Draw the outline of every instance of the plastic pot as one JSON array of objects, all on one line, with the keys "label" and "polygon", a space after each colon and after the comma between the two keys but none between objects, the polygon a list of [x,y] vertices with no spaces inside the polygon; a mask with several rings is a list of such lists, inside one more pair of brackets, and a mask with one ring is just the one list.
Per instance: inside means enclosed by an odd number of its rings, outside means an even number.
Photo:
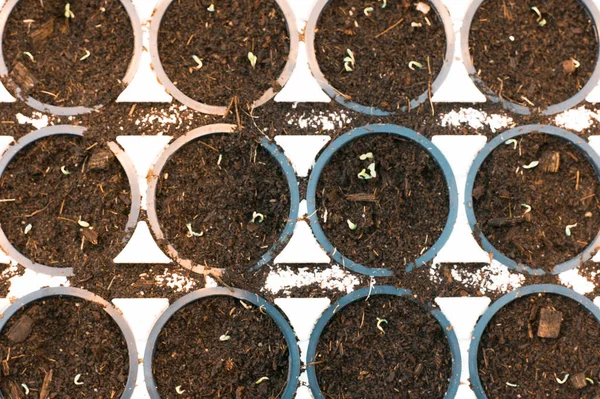
[{"label": "plastic pot", "polygon": [[[133,334],[123,316],[121,311],[113,305],[102,298],[88,291],[82,289],[71,287],[54,287],[52,288],[44,288],[27,295],[12,303],[10,307],[4,311],[0,318],[0,331],[2,331],[12,316],[24,307],[38,300],[56,297],[67,297],[80,298],[103,306],[106,313],[108,313],[118,326],[126,342],[129,356],[129,370],[128,377],[125,389],[120,399],[127,399],[131,398],[136,384],[138,368],[138,357],[135,340]],[[4,398],[0,392],[0,399]]]},{"label": "plastic pot", "polygon": [[[461,32],[462,60],[473,82],[486,97],[490,101],[494,103],[501,103],[507,110],[522,115],[529,115],[536,111],[544,115],[551,115],[563,112],[571,108],[584,101],[587,96],[594,88],[600,80],[600,49],[596,59],[596,64],[593,73],[589,80],[579,92],[570,98],[558,104],[551,105],[544,109],[538,109],[517,104],[502,98],[488,87],[483,80],[478,77],[476,68],[474,67],[469,49],[469,38],[471,26],[475,15],[479,7],[486,0],[473,0],[470,4],[464,17]],[[600,45],[600,38],[597,36],[600,31],[600,12],[593,0],[579,0],[587,11],[595,26],[596,38]]]},{"label": "plastic pot", "polygon": [[[470,226],[485,251],[492,254],[494,259],[505,265],[510,269],[534,275],[543,275],[548,273],[542,269],[534,269],[526,265],[518,263],[499,252],[477,228],[478,223],[475,215],[472,194],[478,171],[487,157],[497,148],[503,145],[507,140],[534,132],[539,132],[560,138],[572,144],[583,154],[593,167],[600,181],[600,158],[585,140],[566,130],[554,126],[544,125],[528,125],[507,130],[486,144],[476,157],[468,173],[465,194],[466,215]],[[553,267],[552,275],[576,268],[582,263],[591,259],[600,243],[600,232],[578,256]]]},{"label": "plastic pot", "polygon": [[[159,178],[162,174],[162,170],[167,162],[180,148],[193,141],[212,134],[231,134],[238,126],[227,124],[215,124],[194,129],[177,139],[165,149],[154,165],[150,175],[152,179],[148,181],[147,198],[147,214],[151,229],[156,239],[161,240],[166,240],[165,236],[161,229],[156,210],[156,191]],[[270,141],[265,137],[261,137],[260,142],[261,146],[275,158],[287,180],[290,197],[290,207],[288,220],[277,242],[272,245],[256,264],[251,266],[251,270],[258,269],[273,259],[285,246],[292,236],[298,216],[300,198],[296,176],[291,163],[277,145]],[[181,258],[175,248],[167,241],[167,255],[184,267],[194,272],[201,274],[205,273],[205,267],[197,264],[192,260]]]},{"label": "plastic pot", "polygon": [[[309,18],[305,30],[305,40],[309,67],[313,75],[327,95],[340,104],[354,111],[376,116],[388,116],[396,113],[377,109],[379,108],[362,105],[348,99],[338,91],[327,81],[318,64],[315,47],[315,37],[320,17],[323,11],[333,0],[317,0],[317,1]],[[443,64],[439,73],[431,85],[432,95],[441,85],[449,73],[451,63],[454,56],[454,48],[455,44],[453,23],[446,7],[441,0],[430,0],[433,10],[443,23],[446,37],[446,50]],[[427,89],[422,95],[410,101],[410,108],[413,109],[419,106],[429,99],[429,92]],[[404,112],[409,109],[405,106],[400,109]]]},{"label": "plastic pot", "polygon": [[[420,304],[412,299],[412,293],[409,289],[398,288],[391,286],[376,286],[372,288],[367,287],[353,292],[343,297],[327,309],[319,319],[311,334],[307,352],[307,371],[309,384],[312,394],[315,399],[325,399],[319,387],[315,367],[317,346],[321,335],[328,324],[334,316],[346,306],[354,302],[376,295],[391,295],[399,297],[404,297],[420,305]],[[459,345],[456,335],[452,326],[440,310],[430,307],[426,309],[438,321],[446,336],[452,357],[452,373],[449,387],[443,398],[450,399],[454,398],[460,384],[461,360]]]},{"label": "plastic pot", "polygon": [[[195,100],[184,93],[176,87],[166,73],[161,63],[158,48],[158,36],[162,19],[173,0],[161,0],[153,12],[153,17],[150,26],[150,53],[152,66],[157,76],[158,80],[164,87],[167,92],[183,104],[193,109],[207,114],[224,115],[227,110],[227,106],[222,106],[206,104]],[[291,8],[286,0],[275,0],[285,18],[287,25],[287,31],[290,41],[290,48],[284,68],[276,82],[281,88],[285,85],[290,77],[295,66],[298,50],[299,37],[298,30],[296,26],[295,17]],[[273,88],[269,88],[261,97],[252,103],[252,108],[256,108],[264,104],[273,98],[277,93]]]},{"label": "plastic pot", "polygon": [[449,192],[449,208],[447,221],[443,231],[436,242],[424,253],[420,257],[408,264],[406,271],[410,271],[433,259],[449,238],[458,213],[458,194],[455,179],[451,167],[442,153],[430,140],[416,132],[404,127],[388,124],[373,124],[354,129],[337,138],[324,150],[318,158],[309,177],[307,189],[307,207],[310,223],[316,238],[319,243],[330,257],[340,264],[352,271],[371,276],[390,276],[394,274],[392,270],[381,268],[372,268],[356,263],[339,252],[328,240],[319,222],[319,216],[317,212],[316,195],[319,179],[323,170],[331,159],[336,151],[342,147],[361,137],[372,134],[392,134],[413,141],[424,149],[432,156],[443,172]]},{"label": "plastic pot", "polygon": [[475,327],[469,351],[469,367],[470,381],[473,389],[478,399],[489,399],[484,391],[479,375],[478,364],[477,360],[479,347],[482,337],[489,323],[498,311],[515,300],[525,296],[540,293],[545,293],[561,295],[577,302],[585,309],[591,313],[600,323],[600,309],[590,300],[584,296],[579,294],[572,290],[565,287],[551,284],[539,284],[520,288],[505,295],[491,305],[481,317]]},{"label": "plastic pot", "polygon": [[258,308],[262,308],[275,322],[280,329],[286,341],[289,352],[289,360],[288,381],[285,389],[281,396],[282,399],[291,399],[294,395],[297,388],[300,371],[300,358],[299,351],[295,335],[293,330],[286,319],[277,309],[277,308],[258,295],[244,290],[222,287],[215,287],[197,290],[186,295],[175,302],[162,314],[153,327],[149,337],[144,356],[144,374],[150,398],[155,399],[160,399],[156,384],[152,370],[152,366],[155,349],[159,335],[162,330],[173,315],[184,307],[197,301],[211,297],[218,296],[223,296],[230,297],[245,301],[250,303]]},{"label": "plastic pot", "polygon": [[[62,135],[81,137],[85,134],[86,128],[81,126],[63,125],[57,125],[40,129],[24,136],[15,144],[9,147],[6,151],[0,158],[0,177],[4,173],[7,167],[15,156],[22,150],[30,144],[38,140],[48,137]],[[130,186],[131,194],[131,206],[128,221],[125,227],[127,233],[123,240],[124,243],[128,241],[136,226],[140,211],[140,204],[141,198],[138,181],[137,174],[132,162],[119,145],[113,142],[107,142],[108,146],[118,160],[126,174]],[[28,258],[19,251],[11,244],[0,226],[0,247],[8,254],[10,258],[17,262],[21,265],[36,272],[54,276],[73,276],[73,267],[60,268],[52,267],[38,263]]]},{"label": "plastic pot", "polygon": [[[132,80],[137,71],[140,61],[143,47],[142,40],[141,24],[133,2],[130,0],[120,0],[130,19],[134,37],[134,50],[125,75],[121,80],[126,87]],[[76,106],[66,107],[47,104],[22,93],[18,87],[16,92],[12,94],[32,108],[45,113],[49,113],[60,116],[72,116],[84,114],[94,111],[103,107],[104,104],[99,104],[93,107]],[[10,15],[19,0],[7,0],[0,12],[0,77],[7,79],[9,72],[1,46],[5,32],[5,28]]]}]

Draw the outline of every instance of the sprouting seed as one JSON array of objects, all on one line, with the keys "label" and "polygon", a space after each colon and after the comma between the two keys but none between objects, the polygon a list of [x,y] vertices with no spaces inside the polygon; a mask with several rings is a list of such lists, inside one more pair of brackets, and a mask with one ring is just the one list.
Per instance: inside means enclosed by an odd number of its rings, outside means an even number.
[{"label": "sprouting seed", "polygon": [[525,208],[524,215],[530,212],[531,212],[531,206],[525,203],[523,203],[522,202],[521,207]]},{"label": "sprouting seed", "polygon": [[577,226],[577,223],[574,224],[565,226],[565,233],[567,237],[570,237],[571,235],[571,229]]},{"label": "sprouting seed", "polygon": [[591,218],[593,215],[593,213],[588,211],[589,212],[586,212],[584,216],[587,218]]},{"label": "sprouting seed", "polygon": [[419,28],[423,26],[422,23],[415,22],[411,22],[411,27],[415,28]]},{"label": "sprouting seed", "polygon": [[576,68],[579,68],[581,64],[580,63],[580,62],[573,58],[571,58],[572,62],[573,62],[573,66]]},{"label": "sprouting seed", "polygon": [[347,72],[352,72],[355,66],[355,60],[354,53],[349,49],[347,49],[347,54],[349,55],[345,57],[343,61],[344,63],[344,67]]},{"label": "sprouting seed", "polygon": [[225,334],[223,335],[221,335],[219,339],[222,343],[223,342],[230,340],[232,338],[229,335]]},{"label": "sprouting seed", "polygon": [[262,377],[256,381],[255,384],[256,385],[260,384],[265,381],[267,381],[270,379],[267,377]]},{"label": "sprouting seed", "polygon": [[420,2],[415,5],[416,9],[421,12],[425,15],[428,14],[431,8],[428,4],[423,2]]},{"label": "sprouting seed", "polygon": [[222,154],[219,154],[218,160],[217,162],[217,166],[220,166],[220,164],[222,160]]},{"label": "sprouting seed", "polygon": [[186,226],[188,232],[187,236],[190,237],[202,237],[204,233],[203,232],[197,233],[193,231],[191,223],[187,223]]},{"label": "sprouting seed", "polygon": [[372,152],[370,152],[360,155],[359,159],[362,160],[371,159],[375,158],[374,157]]},{"label": "sprouting seed", "polygon": [[562,385],[563,384],[568,380],[569,376],[569,374],[566,374],[563,378],[562,380],[557,377],[556,376],[556,381],[560,384]]},{"label": "sprouting seed", "polygon": [[594,385],[594,381],[590,378],[588,378],[590,377],[586,378],[586,381],[590,382],[593,386]]},{"label": "sprouting seed", "polygon": [[538,25],[542,27],[546,25],[547,21],[543,18],[542,14],[538,8],[534,6],[535,7],[531,7],[531,10],[535,12],[536,13],[538,17],[537,19]]},{"label": "sprouting seed", "polygon": [[359,179],[366,180],[372,179],[372,176],[368,173],[367,173],[366,169],[362,169],[362,171],[357,174],[357,176]]},{"label": "sprouting seed", "polygon": [[90,57],[91,53],[86,48],[85,50],[85,55],[80,58],[80,61],[83,61]]},{"label": "sprouting seed", "polygon": [[384,335],[385,333],[385,331],[381,325],[382,323],[388,324],[388,321],[385,319],[377,318],[377,329],[379,329]]},{"label": "sprouting seed", "polygon": [[32,62],[35,62],[34,56],[29,52],[23,52],[23,54],[27,56]]},{"label": "sprouting seed", "polygon": [[508,145],[513,144],[513,149],[515,149],[516,150],[518,143],[516,139],[510,139],[508,140],[503,144]]},{"label": "sprouting seed", "polygon": [[26,235],[30,232],[32,228],[32,224],[28,224],[25,228],[24,231],[24,235]]},{"label": "sprouting seed", "polygon": [[253,69],[256,65],[258,59],[256,55],[255,55],[251,52],[248,53],[248,58]]},{"label": "sprouting seed", "polygon": [[63,174],[65,175],[69,175],[72,173],[70,172],[65,168],[67,167],[63,165],[60,169]]},{"label": "sprouting seed", "polygon": [[89,228],[90,226],[90,224],[88,222],[81,220],[81,217],[78,221],[78,223],[81,227],[85,228]]},{"label": "sprouting seed", "polygon": [[370,172],[370,176],[373,178],[375,178],[377,176],[375,168],[375,163],[370,163],[367,168]]},{"label": "sprouting seed", "polygon": [[75,17],[74,13],[70,10],[70,3],[66,3],[65,8],[64,16],[68,19],[71,18],[75,18]]},{"label": "sprouting seed", "polygon": [[532,161],[530,164],[523,166],[522,165],[523,169],[532,169],[539,165],[539,161]]},{"label": "sprouting seed", "polygon": [[203,67],[203,63],[201,59],[197,56],[196,55],[192,55],[192,59],[196,62],[197,66],[194,68],[198,70],[202,68]]},{"label": "sprouting seed", "polygon": [[182,395],[185,391],[186,390],[182,389],[181,385],[175,388],[177,394]]},{"label": "sprouting seed", "polygon": [[255,223],[255,220],[258,219],[258,223],[262,223],[263,222],[265,218],[263,214],[255,212],[253,212],[253,214],[251,222],[254,223]]},{"label": "sprouting seed", "polygon": [[415,69],[415,67],[419,69],[423,69],[423,65],[420,63],[416,61],[411,61],[408,63],[408,67],[409,69],[414,71]]},{"label": "sprouting seed", "polygon": [[506,382],[506,385],[512,387],[518,387],[518,386],[517,384],[513,384],[509,382]]},{"label": "sprouting seed", "polygon": [[84,383],[79,381],[79,380],[81,376],[81,374],[77,374],[74,379],[74,384],[77,385],[83,385]]},{"label": "sprouting seed", "polygon": [[216,11],[215,10],[215,8],[214,4],[211,4],[207,9],[207,11],[212,12]]},{"label": "sprouting seed", "polygon": [[382,4],[381,8],[386,8],[387,4],[387,0],[377,0],[379,1],[383,1],[383,6]]},{"label": "sprouting seed", "polygon": [[374,10],[374,8],[372,7],[366,7],[363,11],[366,16],[370,16],[370,15]]},{"label": "sprouting seed", "polygon": [[28,395],[29,393],[29,389],[27,385],[25,384],[21,384],[21,385],[25,392],[25,395]]},{"label": "sprouting seed", "polygon": [[347,219],[347,223],[350,230],[354,230],[353,231],[357,229],[357,225],[354,223],[349,219]]},{"label": "sprouting seed", "polygon": [[538,25],[541,27],[545,26],[547,23],[548,22],[544,19],[542,19],[542,20],[538,22]]}]

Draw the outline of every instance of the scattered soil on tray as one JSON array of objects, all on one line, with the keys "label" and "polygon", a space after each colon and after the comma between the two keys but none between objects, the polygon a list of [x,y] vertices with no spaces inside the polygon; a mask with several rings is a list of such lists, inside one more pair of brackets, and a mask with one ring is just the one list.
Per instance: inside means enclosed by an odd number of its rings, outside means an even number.
[{"label": "scattered soil on tray", "polygon": [[[30,260],[52,267],[84,267],[90,258],[112,259],[123,246],[123,241],[129,232],[125,230],[131,206],[131,196],[129,182],[119,162],[105,144],[73,136],[60,135],[43,138],[29,145],[13,158],[0,179],[0,187],[4,199],[15,199],[15,201],[0,203],[0,219],[2,229],[13,246]],[[88,223],[90,227],[79,225],[80,220]]]},{"label": "scattered soil on tray", "polygon": [[[429,153],[419,145],[391,134],[375,134],[361,137],[344,146],[336,152],[324,169],[319,181],[317,191],[317,207],[321,225],[328,239],[342,255],[369,268],[386,268],[399,272],[425,252],[439,237],[445,225],[449,209],[449,194],[445,179],[440,167]],[[374,162],[376,177],[364,180],[357,176],[363,171],[372,177],[368,168]],[[360,160],[361,154],[373,154],[373,159]]]},{"label": "scattered soil on tray", "polygon": [[[527,107],[533,106],[543,108],[566,100],[576,94],[589,80],[597,63],[598,47],[594,23],[583,4],[577,0],[546,0],[542,2],[535,2],[519,0],[485,0],[479,8],[474,17],[470,32],[469,45],[475,68],[486,85],[502,98]],[[541,17],[536,13],[533,6],[540,12]]]},{"label": "scattered soil on tray", "polygon": [[69,3],[73,18],[65,18],[65,0],[20,0],[11,13],[7,22],[2,44],[9,77],[23,92],[44,103],[60,106],[92,106],[105,104],[116,98],[124,88],[121,82],[125,75],[134,51],[133,29],[128,14],[119,0],[82,0]]},{"label": "scattered soil on tray", "polygon": [[[167,323],[159,335],[153,361],[153,372],[161,398],[180,398],[176,391],[177,387],[185,391],[185,397],[261,398],[270,399],[279,398],[286,385],[289,366],[287,345],[282,333],[274,321],[267,315],[251,304],[229,297],[219,296],[202,299],[186,306],[175,314]],[[258,383],[264,377],[269,378]]]},{"label": "scattered soil on tray", "polygon": [[10,279],[14,277],[23,275],[25,271],[24,267],[17,265],[13,266],[8,264],[0,264],[0,298],[6,298],[10,290],[11,284]]},{"label": "scattered soil on tray", "polygon": [[[76,397],[103,398],[118,398],[123,393],[128,376],[129,362],[127,346],[121,331],[118,326],[99,304],[70,297],[57,297],[39,300],[19,311],[10,319],[0,335],[0,354],[2,358],[3,377],[0,381],[0,388],[5,397],[15,399],[25,399],[24,389],[21,384],[25,384],[36,398],[72,398]],[[78,374],[81,385],[77,385],[73,382]]]},{"label": "scattered soil on tray", "polygon": [[[534,294],[515,300],[498,312],[492,319],[484,333],[478,351],[478,361],[479,375],[488,398],[510,399],[518,397],[532,397],[532,393],[536,392],[535,397],[557,399],[572,398],[595,399],[600,392],[600,352],[597,344],[600,337],[600,323],[586,310],[575,301],[558,295],[546,294]],[[583,381],[588,386],[578,389],[574,386],[579,379],[578,373],[584,373]],[[557,338],[542,338],[538,336],[555,336],[557,326],[561,329]],[[561,384],[556,379],[563,380],[566,374],[570,374],[565,383]],[[553,318],[561,316],[555,310],[562,313],[562,323]],[[590,378],[594,383],[586,382],[584,378]]]},{"label": "scattered soil on tray", "polygon": [[[545,134],[533,133],[517,137],[518,144],[501,145],[488,156],[477,174],[473,188],[474,211],[482,233],[498,251],[520,264],[549,271],[559,264],[577,256],[597,235],[600,224],[600,213],[597,208],[600,198],[600,186],[596,172],[583,153],[565,140]],[[539,162],[539,166],[524,169],[535,161]],[[571,237],[567,236],[566,227],[576,225],[570,229]],[[527,214],[527,206],[532,208]]]},{"label": "scattered soil on tray", "polygon": [[275,245],[287,221],[290,205],[289,190],[285,176],[276,160],[246,131],[241,133],[208,135],[187,144],[169,159],[159,177],[156,199],[157,216],[166,239],[178,252],[180,258],[192,260],[195,264],[236,271],[254,267],[271,246]]},{"label": "scattered soil on tray", "polygon": [[452,358],[444,331],[435,318],[420,306],[405,298],[386,295],[375,295],[366,300],[359,300],[347,306],[337,313],[324,329],[317,346],[316,369],[320,389],[326,397],[363,398],[397,398],[401,395],[407,398],[424,399],[443,398],[448,387],[451,374]]},{"label": "scattered soil on tray", "polygon": [[[214,3],[214,12],[208,11],[212,0],[183,0],[171,3],[161,22],[158,40],[158,48],[161,62],[166,74],[176,87],[189,97],[206,104],[217,106],[227,106],[235,95],[247,103],[251,103],[260,98],[265,91],[270,88],[279,89],[276,81],[279,77],[287,61],[290,45],[286,21],[281,10],[275,1],[238,0]],[[255,67],[252,66],[248,56],[251,51],[257,58]],[[201,68],[194,58],[201,60]]]},{"label": "scattered soil on tray", "polygon": [[[341,94],[360,104],[388,111],[394,111],[407,106],[409,102],[426,92],[442,67],[446,49],[446,40],[444,27],[433,5],[427,1],[418,3],[411,0],[389,1],[384,9],[379,1],[349,0],[334,0],[327,5],[319,19],[315,36],[315,50],[319,67],[328,82]],[[352,71],[345,70],[345,59],[349,56],[348,49],[352,52],[355,61],[346,63]],[[425,14],[416,8],[417,3],[427,6],[431,9]],[[410,61],[418,63],[409,65]]]}]

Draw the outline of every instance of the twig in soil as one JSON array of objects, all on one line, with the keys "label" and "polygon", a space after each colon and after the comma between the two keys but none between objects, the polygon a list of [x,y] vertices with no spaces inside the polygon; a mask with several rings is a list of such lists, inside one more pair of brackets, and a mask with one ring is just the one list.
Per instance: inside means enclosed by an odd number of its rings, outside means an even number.
[{"label": "twig in soil", "polygon": [[15,199],[0,199],[0,203],[7,202],[13,202],[17,200]]},{"label": "twig in soil", "polygon": [[44,370],[45,374],[42,386],[40,393],[40,399],[48,399],[48,398],[50,394],[50,384],[52,380],[53,376],[53,369],[50,369],[50,371],[46,372]]},{"label": "twig in soil", "polygon": [[355,202],[370,202],[375,203],[379,201],[379,199],[375,193],[357,193],[353,194],[347,194],[346,197],[347,200]]},{"label": "twig in soil", "polygon": [[579,186],[580,177],[580,173],[577,169],[576,174],[576,185],[575,189],[578,190]]},{"label": "twig in soil", "polygon": [[525,96],[521,96],[521,99],[531,106],[534,107],[535,107],[535,104],[527,98]]},{"label": "twig in soil", "polygon": [[[380,33],[375,36],[375,38],[378,38],[383,35],[387,33],[396,27],[403,22],[404,18],[401,18],[401,19]],[[383,5],[382,8],[385,8]],[[385,0],[384,0],[384,4],[385,2]]]}]

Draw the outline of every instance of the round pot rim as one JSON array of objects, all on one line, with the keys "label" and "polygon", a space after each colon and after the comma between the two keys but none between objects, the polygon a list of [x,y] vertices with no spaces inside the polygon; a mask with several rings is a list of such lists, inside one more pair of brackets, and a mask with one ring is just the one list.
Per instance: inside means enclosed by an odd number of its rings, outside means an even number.
[{"label": "round pot rim", "polygon": [[[156,239],[165,242],[169,256],[180,265],[194,272],[202,274],[206,273],[208,269],[192,260],[180,257],[177,250],[166,238],[160,226],[156,208],[156,195],[158,179],[162,174],[162,170],[171,157],[183,146],[203,137],[213,134],[229,134],[237,130],[237,125],[225,124],[214,124],[191,130],[171,143],[161,154],[153,166],[151,172],[147,190],[147,215],[151,230]],[[290,207],[287,221],[277,241],[264,253],[256,264],[250,266],[250,270],[255,270],[263,266],[274,258],[285,246],[291,239],[298,217],[300,198],[296,175],[290,162],[281,149],[274,143],[263,136],[260,140],[261,145],[277,162],[287,182],[289,191]]]},{"label": "round pot rim", "polygon": [[158,319],[152,328],[145,350],[143,370],[148,392],[151,399],[160,399],[152,370],[155,350],[159,335],[173,315],[186,306],[209,297],[220,296],[230,297],[246,301],[266,312],[276,324],[285,338],[289,352],[288,358],[289,362],[287,383],[281,399],[291,399],[295,394],[299,379],[300,371],[300,354],[294,331],[286,319],[276,307],[258,295],[241,289],[224,287],[201,288],[188,294],[171,304]]},{"label": "round pot rim", "polygon": [[[60,297],[71,297],[78,298],[98,304],[104,307],[104,311],[108,314],[117,325],[127,346],[129,361],[129,369],[127,382],[123,393],[119,399],[128,399],[132,397],[136,385],[138,370],[138,356],[135,339],[133,333],[121,312],[117,307],[99,296],[89,291],[83,289],[72,287],[46,287],[33,292],[19,299],[10,305],[2,314],[0,321],[0,331],[2,331],[12,316],[25,306],[31,303],[45,298]],[[2,397],[0,392],[0,398]]]},{"label": "round pot rim", "polygon": [[[83,137],[86,130],[84,126],[64,125],[56,125],[43,128],[35,131],[24,136],[14,144],[9,147],[0,157],[0,177],[3,175],[7,167],[18,153],[29,145],[41,139],[56,136],[70,136]],[[114,154],[121,166],[127,177],[131,193],[131,204],[127,223],[124,230],[125,232],[122,242],[126,244],[135,229],[139,215],[141,198],[137,174],[133,164],[131,160],[120,147],[120,146],[113,142],[108,142],[107,145]],[[26,268],[30,269],[36,272],[53,276],[63,276],[70,277],[74,275],[73,267],[53,267],[38,263],[30,259],[24,255],[12,245],[5,234],[0,223],[0,247],[10,258]]]},{"label": "round pot rim", "polygon": [[507,305],[519,298],[539,293],[557,294],[573,300],[579,303],[584,309],[588,311],[600,322],[600,309],[589,299],[566,287],[552,284],[536,284],[517,289],[503,296],[492,304],[479,319],[475,327],[469,350],[469,372],[471,385],[476,395],[477,399],[489,399],[484,391],[479,375],[477,360],[479,345],[487,326],[496,313]]},{"label": "round pot rim", "polygon": [[[140,64],[143,48],[141,27],[141,23],[134,5],[131,0],[119,0],[127,13],[131,24],[134,41],[133,52],[131,56],[127,70],[124,77],[120,79],[125,88],[132,81],[137,71]],[[17,87],[16,92],[12,94],[18,99],[24,102],[30,107],[38,111],[59,116],[75,116],[89,113],[102,108],[105,104],[96,105],[92,107],[78,106],[58,106],[44,103],[28,95],[22,95],[21,89]],[[7,0],[0,12],[0,77],[8,77],[9,71],[4,58],[3,47],[3,38],[7,22],[13,9],[20,0]]]},{"label": "round pot rim", "polygon": [[600,80],[600,12],[595,4],[593,0],[578,0],[587,11],[595,27],[596,40],[599,47],[596,57],[596,63],[592,75],[582,89],[578,91],[575,95],[557,104],[553,104],[540,110],[540,107],[528,107],[514,103],[503,98],[489,88],[485,82],[477,76],[477,71],[472,61],[471,53],[469,49],[469,39],[471,27],[476,13],[480,6],[485,0],[474,0],[470,4],[466,12],[460,32],[461,32],[462,61],[471,79],[477,88],[484,94],[487,99],[493,103],[501,103],[505,109],[520,115],[530,115],[537,112],[544,116],[557,114],[572,108],[585,100],[587,96],[596,86]]},{"label": "round pot rim", "polygon": [[518,127],[505,131],[486,144],[476,156],[468,172],[465,190],[465,207],[467,219],[474,236],[479,239],[480,246],[487,252],[492,253],[493,258],[512,270],[532,275],[557,274],[577,268],[580,264],[592,258],[596,249],[600,244],[600,231],[584,250],[574,257],[553,267],[552,272],[548,272],[540,268],[532,268],[527,265],[519,263],[508,257],[494,247],[481,231],[477,231],[477,222],[472,194],[477,174],[483,163],[492,152],[508,140],[534,132],[538,132],[560,138],[571,144],[583,154],[588,162],[592,165],[596,174],[596,178],[600,183],[600,157],[584,139],[564,129],[548,125],[537,124]]},{"label": "round pot rim", "polygon": [[458,212],[458,190],[452,169],[442,152],[429,140],[425,136],[405,127],[389,124],[372,124],[353,129],[339,137],[320,153],[309,177],[306,194],[308,217],[315,237],[327,254],[337,262],[350,270],[361,274],[379,277],[384,276],[390,276],[394,274],[392,270],[384,268],[371,268],[357,263],[341,254],[328,239],[320,224],[316,205],[316,193],[320,176],[334,154],[342,147],[363,136],[373,134],[392,134],[411,141],[423,148],[430,155],[440,168],[444,176],[448,192],[448,213],[444,228],[437,240],[421,256],[407,264],[405,270],[409,272],[433,259],[448,240],[455,224]]},{"label": "round pot rim", "polygon": [[[158,81],[164,87],[166,91],[184,105],[197,111],[207,114],[220,115],[224,115],[228,110],[227,106],[210,105],[193,99],[176,87],[166,73],[161,63],[158,48],[158,38],[160,27],[162,20],[173,0],[160,0],[153,12],[150,27],[149,51],[151,59],[152,66],[157,76]],[[294,14],[287,0],[275,0],[286,21],[287,28],[287,32],[289,36],[289,52],[287,55],[287,61],[276,82],[281,88],[285,86],[291,75],[296,63],[299,45],[299,35]],[[251,107],[256,108],[264,104],[273,98],[278,92],[273,87],[269,87],[258,99],[254,101]]]},{"label": "round pot rim", "polygon": [[324,399],[318,383],[315,366],[317,346],[322,333],[333,317],[346,306],[359,300],[371,297],[377,295],[390,295],[407,298],[434,316],[444,333],[446,337],[452,358],[452,364],[450,382],[448,389],[443,397],[446,399],[451,399],[455,397],[460,383],[460,379],[462,363],[459,344],[453,327],[441,310],[429,306],[425,307],[413,299],[410,289],[398,288],[391,286],[375,286],[373,287],[366,287],[353,292],[343,297],[333,304],[328,307],[318,320],[310,336],[307,352],[307,372],[310,389],[315,399]]},{"label": "round pot rim", "polygon": [[[388,116],[396,114],[396,111],[385,111],[374,107],[362,105],[353,101],[348,99],[328,82],[320,68],[316,57],[315,40],[315,32],[319,20],[322,13],[332,0],[318,0],[309,17],[305,30],[305,43],[309,68],[315,78],[324,92],[331,98],[340,104],[351,110],[369,115],[378,116]],[[432,83],[431,84],[431,96],[438,89],[449,74],[451,64],[454,57],[455,41],[453,23],[449,13],[442,0],[428,0],[434,6],[432,7],[441,21],[444,27],[446,46],[442,67]],[[415,99],[411,99],[410,104],[410,109],[417,108],[429,99],[429,90],[427,90]],[[404,105],[401,110],[405,113],[408,108]]]}]

